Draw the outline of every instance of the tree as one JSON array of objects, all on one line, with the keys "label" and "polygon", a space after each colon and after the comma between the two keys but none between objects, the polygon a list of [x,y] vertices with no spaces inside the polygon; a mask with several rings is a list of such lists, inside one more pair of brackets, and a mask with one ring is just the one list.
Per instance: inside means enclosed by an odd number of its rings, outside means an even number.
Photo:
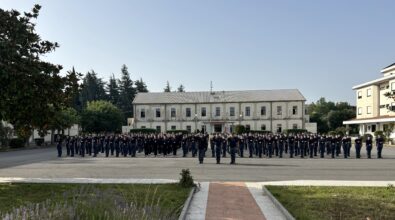
[{"label": "tree", "polygon": [[122,76],[118,83],[119,84],[120,96],[119,108],[120,108],[126,118],[129,117],[133,116],[133,107],[132,103],[134,98],[136,94],[136,90],[133,86],[133,82],[130,77],[127,66],[123,65],[121,69],[121,72]]},{"label": "tree", "polygon": [[65,90],[66,98],[66,102],[69,107],[72,107],[77,110],[80,111],[82,110],[82,106],[80,94],[81,92],[81,86],[79,83],[80,79],[81,81],[82,74],[78,72],[76,72],[74,68],[73,66],[72,70],[68,71],[66,77],[67,78]]},{"label": "tree", "polygon": [[113,104],[117,106],[119,103],[120,96],[119,87],[116,79],[114,75],[113,74],[111,78],[110,76],[110,79],[107,85],[107,88],[106,88],[108,95],[108,100]]},{"label": "tree", "polygon": [[87,73],[83,79],[81,94],[82,103],[83,107],[85,107],[87,102],[91,101],[102,100],[107,100],[107,95],[104,88],[105,83],[101,80],[103,79],[97,77],[97,75],[94,70],[91,70],[91,71]]},{"label": "tree", "polygon": [[107,101],[92,101],[87,103],[87,108],[83,112],[81,116],[81,122],[82,128],[84,132],[94,133],[109,132],[120,132],[122,124],[123,116],[121,110],[111,103]]},{"label": "tree", "polygon": [[180,85],[177,89],[177,92],[185,92],[185,88],[181,83]]},{"label": "tree", "polygon": [[[74,124],[78,124],[79,122],[79,116],[77,110],[71,107],[68,107],[56,112],[54,117],[52,119],[48,127],[52,131],[51,134],[51,142],[53,142],[53,136],[55,132],[54,131],[56,130],[61,131],[62,134],[64,134],[64,130],[69,128],[73,126]],[[39,133],[39,134],[42,138],[45,134],[46,133]]]},{"label": "tree", "polygon": [[167,81],[166,86],[164,89],[164,92],[171,92],[171,88],[169,82],[170,81]]},{"label": "tree", "polygon": [[308,113],[310,116],[310,122],[317,122],[317,128],[319,133],[326,133],[330,131],[334,131],[338,128],[343,126],[343,121],[351,119],[355,117],[355,107],[351,106],[348,102],[340,102],[336,103],[328,101],[324,98],[320,98],[317,102],[309,105],[308,109]]},{"label": "tree", "polygon": [[141,93],[140,92],[144,93],[148,92],[147,86],[145,82],[140,78],[140,80],[135,81],[135,86],[137,93]]},{"label": "tree", "polygon": [[2,121],[0,121],[0,147],[4,147],[8,146],[9,141],[12,137],[12,128],[11,128],[5,124],[4,125]]},{"label": "tree", "polygon": [[63,91],[67,79],[59,75],[62,66],[46,62],[39,59],[44,55],[53,51],[58,47],[57,43],[44,40],[36,33],[34,20],[38,17],[41,6],[36,4],[31,12],[26,12],[22,15],[16,10],[7,11],[0,9],[0,98],[0,121],[4,120],[12,124],[18,136],[22,138],[26,139],[31,135],[33,127],[45,131],[49,121],[54,115],[56,110],[65,105],[65,95]]}]

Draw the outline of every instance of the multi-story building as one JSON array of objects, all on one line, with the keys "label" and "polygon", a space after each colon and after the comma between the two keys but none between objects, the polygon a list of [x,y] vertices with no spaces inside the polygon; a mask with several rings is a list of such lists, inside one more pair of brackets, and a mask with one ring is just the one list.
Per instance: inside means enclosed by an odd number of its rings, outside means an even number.
[{"label": "multi-story building", "polygon": [[254,91],[232,91],[210,92],[188,92],[138,93],[133,102],[134,110],[134,117],[130,127],[137,128],[153,128],[163,132],[170,130],[187,130],[192,132],[198,130],[210,133],[215,132],[232,132],[235,125],[241,124],[250,130],[262,130],[276,132],[280,132],[286,129],[301,129],[313,127],[308,122],[308,117],[305,113],[305,97],[297,90],[258,90]]},{"label": "multi-story building", "polygon": [[367,133],[372,134],[377,130],[385,131],[389,123],[395,122],[395,101],[391,98],[386,97],[385,94],[392,91],[395,91],[395,63],[381,70],[382,77],[353,87],[352,89],[356,91],[356,117],[355,119],[343,122],[344,125],[359,125],[359,132],[362,136]]}]

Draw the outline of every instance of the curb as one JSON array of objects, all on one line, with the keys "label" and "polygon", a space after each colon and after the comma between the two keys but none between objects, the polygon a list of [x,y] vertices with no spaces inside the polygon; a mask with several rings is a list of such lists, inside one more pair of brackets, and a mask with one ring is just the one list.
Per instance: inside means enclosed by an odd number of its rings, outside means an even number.
[{"label": "curb", "polygon": [[263,194],[268,196],[269,198],[273,203],[280,211],[283,214],[287,220],[295,220],[295,219],[288,211],[271,193],[264,185],[262,186]]},{"label": "curb", "polygon": [[185,220],[187,215],[187,212],[189,208],[194,195],[196,190],[196,186],[192,188],[187,199],[184,204],[182,211],[178,219],[179,220]]}]

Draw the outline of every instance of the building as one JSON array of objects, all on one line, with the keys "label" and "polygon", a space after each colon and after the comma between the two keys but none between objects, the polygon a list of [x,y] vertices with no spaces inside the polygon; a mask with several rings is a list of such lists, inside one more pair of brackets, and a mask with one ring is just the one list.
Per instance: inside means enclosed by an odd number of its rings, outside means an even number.
[{"label": "building", "polygon": [[360,135],[371,134],[378,130],[383,131],[387,129],[389,123],[395,122],[395,101],[392,99],[385,96],[387,92],[395,91],[395,63],[381,70],[382,77],[359,85],[357,85],[352,88],[356,94],[356,117],[355,119],[343,122],[344,125],[359,125],[359,131]]},{"label": "building", "polygon": [[316,132],[314,123],[309,123],[309,117],[305,113],[305,98],[297,89],[292,90],[265,90],[243,91],[200,92],[138,93],[133,102],[134,110],[134,117],[130,126],[133,128],[154,128],[161,132],[165,132],[169,130],[187,130],[191,132],[198,130],[210,133],[215,132],[232,132],[235,125],[243,125],[250,130],[262,130],[276,132],[281,132],[287,129],[303,129],[307,128],[312,129],[311,132]]}]

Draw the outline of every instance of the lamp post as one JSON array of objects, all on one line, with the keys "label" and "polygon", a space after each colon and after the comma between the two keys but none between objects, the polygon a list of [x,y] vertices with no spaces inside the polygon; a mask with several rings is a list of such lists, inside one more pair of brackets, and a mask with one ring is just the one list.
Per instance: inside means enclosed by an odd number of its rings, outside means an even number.
[{"label": "lamp post", "polygon": [[195,124],[195,134],[197,131],[197,115],[195,112],[195,118],[194,116]]}]

